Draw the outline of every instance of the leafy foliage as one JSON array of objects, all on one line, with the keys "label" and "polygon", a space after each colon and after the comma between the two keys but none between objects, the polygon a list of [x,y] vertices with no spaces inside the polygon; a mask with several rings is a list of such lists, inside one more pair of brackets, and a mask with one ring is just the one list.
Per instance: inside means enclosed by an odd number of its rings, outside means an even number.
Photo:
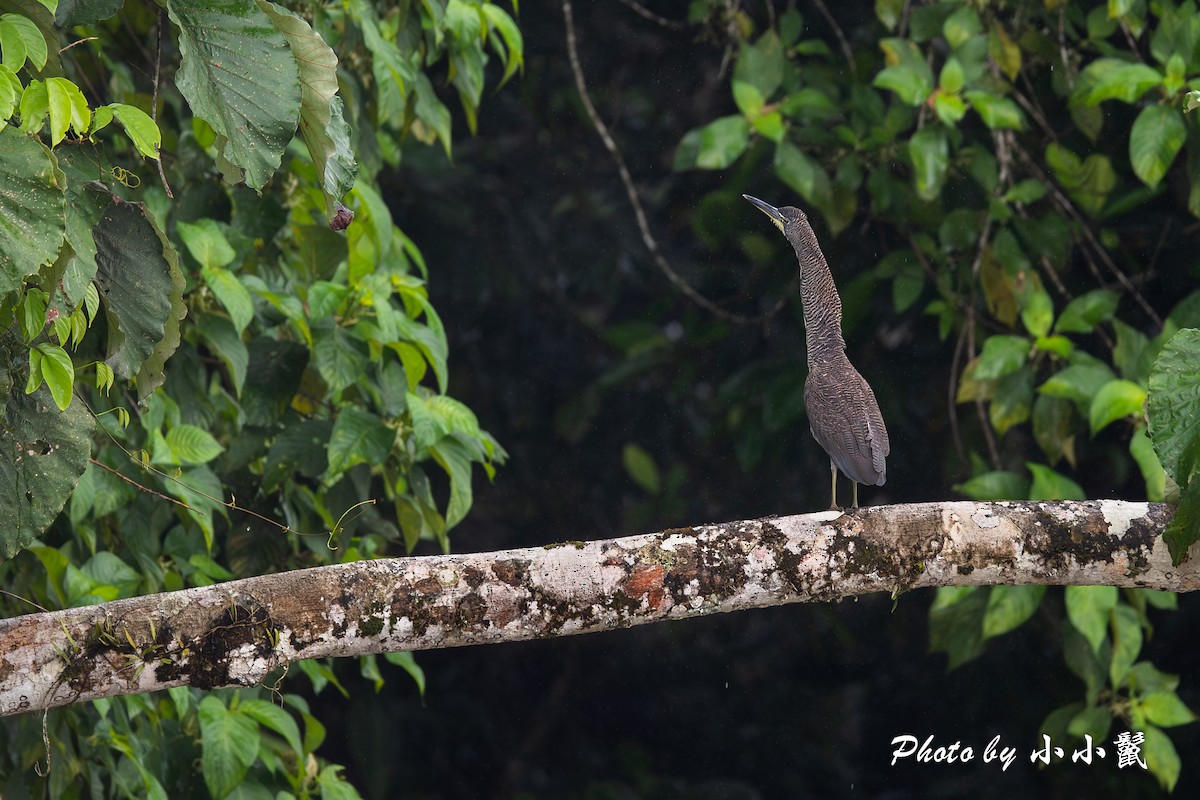
[{"label": "leafy foliage", "polygon": [[[680,140],[675,159],[676,170],[745,168],[729,180],[740,185],[754,163],[769,163],[772,175],[824,218],[825,247],[865,261],[873,256],[838,234],[857,224],[874,245],[875,266],[854,280],[839,278],[844,300],[872,281],[890,281],[895,315],[920,311],[936,320],[940,339],[953,343],[953,398],[965,411],[953,433],[972,473],[954,489],[975,499],[1084,499],[1089,487],[1087,463],[1134,464],[1144,497],[1161,501],[1178,482],[1180,509],[1167,537],[1177,561],[1200,536],[1200,506],[1192,477],[1200,452],[1193,428],[1200,412],[1194,339],[1196,293],[1175,295],[1170,316],[1154,308],[1130,271],[1142,270],[1127,234],[1153,211],[1166,211],[1165,185],[1187,198],[1186,214],[1200,216],[1200,181],[1190,129],[1189,77],[1200,71],[1194,2],[1079,4],[1027,2],[983,5],[953,0],[932,4],[875,3],[877,24],[858,24],[848,41],[876,40],[878,49],[825,46],[844,34],[791,8],[762,27],[747,13],[727,29],[741,40],[730,89],[738,114],[703,123]],[[1067,617],[1088,643],[1086,658],[1067,653],[1068,664],[1088,660],[1089,700],[1063,727],[1072,735],[1106,730],[1114,715],[1153,728],[1153,721],[1134,713],[1148,692],[1130,678],[1148,622],[1140,596],[1082,587],[1066,590]],[[933,647],[949,654],[951,668],[980,655],[987,640],[1027,620],[1043,594],[996,586],[990,592],[944,589],[930,609]],[[1178,760],[1167,736],[1155,728],[1150,766],[1164,787],[1178,778]],[[715,19],[729,12],[711,2],[694,4]],[[726,385],[730,397],[745,397],[733,378]],[[742,421],[750,402],[732,401]],[[1103,684],[1108,683],[1107,703],[1096,703]],[[847,311],[847,334],[857,322]]]},{"label": "leafy foliage", "polygon": [[[45,3],[10,3],[0,18],[0,311],[5,329],[0,381],[5,399],[1,573],[7,589],[47,607],[85,604],[275,570],[411,550],[424,540],[448,550],[450,531],[471,509],[474,465],[491,477],[506,453],[465,406],[450,398],[446,333],[428,295],[429,270],[417,245],[395,226],[377,184],[381,170],[398,166],[406,142],[451,146],[451,118],[433,78],[445,72],[473,130],[489,58],[497,58],[505,81],[523,66],[523,39],[511,15],[488,1],[460,0],[389,11],[364,3],[286,7],[265,1],[170,0],[158,16],[112,4],[69,3]],[[358,796],[334,766],[313,761],[324,732],[300,698],[285,696],[282,708],[251,691],[211,694],[179,689],[162,698],[126,698],[63,711],[52,727],[56,761],[46,792],[65,797],[75,776],[106,795],[176,797],[193,759],[200,763],[208,795]],[[4,782],[28,783],[23,743],[4,752]],[[25,742],[37,725],[8,721],[9,742]],[[155,38],[162,42],[160,63],[140,61]],[[131,657],[131,670],[154,662],[150,650]],[[421,682],[412,658],[396,662]],[[307,670],[318,689],[326,682],[319,668]],[[366,504],[390,500],[397,515]]]}]

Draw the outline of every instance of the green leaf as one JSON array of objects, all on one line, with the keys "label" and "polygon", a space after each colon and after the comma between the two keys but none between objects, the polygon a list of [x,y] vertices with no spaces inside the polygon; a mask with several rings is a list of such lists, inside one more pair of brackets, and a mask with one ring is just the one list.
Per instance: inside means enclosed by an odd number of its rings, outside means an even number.
[{"label": "green leaf", "polygon": [[329,464],[326,475],[326,482],[331,483],[350,467],[360,463],[377,465],[383,463],[389,455],[396,437],[396,433],[374,414],[355,406],[347,406],[340,410],[334,424],[328,447]]},{"label": "green leaf", "polygon": [[924,70],[916,69],[906,66],[889,66],[880,71],[873,81],[874,86],[895,92],[901,101],[911,106],[919,106],[926,100],[933,88],[932,74],[924,75],[928,68]]},{"label": "green leaf", "polygon": [[1048,459],[1050,466],[1054,466],[1065,455],[1074,463],[1073,405],[1065,399],[1039,393],[1033,404],[1032,417],[1032,427],[1035,440]]},{"label": "green leaf", "polygon": [[1153,187],[1158,185],[1175,159],[1187,139],[1187,129],[1181,114],[1176,108],[1166,105],[1150,105],[1142,110],[1133,124],[1130,136],[1130,161],[1136,175],[1148,186]]},{"label": "green leaf", "polygon": [[[515,72],[518,68],[523,69],[524,43],[520,29],[510,15],[497,5],[488,3],[482,6],[482,10],[487,21],[492,30],[499,32],[505,44],[508,54],[505,71],[500,83],[502,87]],[[514,3],[514,13],[517,8]]]},{"label": "green leaf", "polygon": [[976,90],[966,92],[964,96],[976,111],[989,129],[1002,129],[1023,130],[1025,126],[1024,115],[1020,109],[1012,100],[982,91]]},{"label": "green leaf", "polygon": [[943,24],[943,35],[951,48],[956,48],[981,31],[981,24],[977,13],[974,8],[965,5],[960,7],[948,16]]},{"label": "green leaf", "polygon": [[40,367],[42,375],[54,401],[60,411],[64,410],[71,404],[74,375],[74,368],[70,357],[61,346],[50,344],[41,344],[37,348],[42,357]]},{"label": "green leaf", "polygon": [[737,160],[747,146],[749,134],[749,122],[741,115],[719,118],[700,129],[698,147],[695,162],[696,167],[703,169],[723,169]]},{"label": "green leaf", "polygon": [[1086,495],[1077,483],[1044,465],[1026,462],[1026,466],[1033,475],[1033,480],[1029,495],[1029,500],[1081,500],[1086,499]]},{"label": "green leaf", "polygon": [[196,116],[204,120],[217,135],[218,162],[228,181],[235,183],[243,179],[254,189],[261,189],[280,165],[282,153],[295,134],[301,109],[300,74],[287,40],[253,0],[225,0],[218,6],[203,0],[167,0],[167,11],[179,30],[180,63],[175,83]]},{"label": "green leaf", "polygon": [[796,191],[807,201],[815,205],[820,205],[830,197],[831,190],[828,175],[820,165],[796,146],[787,141],[780,141],[775,148],[774,165],[777,174],[783,182]]},{"label": "green leaf", "polygon": [[1054,328],[1057,333],[1091,333],[1099,324],[1112,319],[1112,312],[1116,312],[1117,304],[1122,298],[1116,292],[1108,289],[1093,289],[1069,302],[1062,312]]},{"label": "green leaf", "polygon": [[1173,565],[1177,566],[1188,558],[1191,546],[1200,539],[1200,479],[1192,479],[1181,489],[1178,509],[1174,517],[1168,524],[1163,534],[1163,539],[1168,545]]},{"label": "green leaf", "polygon": [[231,320],[239,335],[243,332],[253,318],[253,302],[249,292],[233,273],[219,267],[203,267],[201,273],[203,280],[229,314]]},{"label": "green leaf", "polygon": [[918,196],[924,200],[931,201],[937,197],[945,180],[949,161],[949,149],[945,131],[939,126],[930,125],[916,132],[908,142],[908,153],[912,162],[914,182]]},{"label": "green leaf", "polygon": [[202,314],[196,322],[197,328],[211,352],[223,362],[228,372],[235,394],[240,397],[245,383],[249,360],[249,351],[231,322],[223,316],[212,314]]},{"label": "green leaf", "polygon": [[1091,736],[1093,740],[1102,741],[1106,739],[1113,720],[1113,713],[1105,706],[1092,706],[1082,710],[1071,719],[1067,727],[1067,734],[1082,739],[1086,736]]},{"label": "green leaf", "polygon": [[94,230],[97,270],[95,281],[104,300],[109,319],[108,354],[107,362],[119,376],[138,379],[139,398],[147,397],[164,380],[163,365],[179,344],[179,323],[186,313],[183,297],[184,279],[177,265],[175,252],[166,241],[143,204],[124,202],[111,204]]},{"label": "green leaf", "polygon": [[69,80],[59,77],[53,77],[46,80],[47,103],[50,125],[52,147],[57,146],[65,137],[67,131],[73,129],[80,136],[85,135],[91,124],[91,113],[80,89]]},{"label": "green leaf", "polygon": [[[1101,692],[1107,685],[1107,661],[1110,656],[1110,648],[1106,640],[1102,640],[1099,652],[1093,651],[1087,639],[1073,625],[1068,625],[1062,630],[1063,658],[1068,668],[1085,684],[1085,700],[1088,705],[1095,705]],[[1105,663],[1100,662],[1103,657]]]},{"label": "green leaf", "polygon": [[1038,289],[1029,293],[1025,300],[1024,306],[1021,311],[1022,322],[1029,333],[1036,337],[1044,337],[1049,333],[1053,320],[1053,304],[1049,294],[1044,290]]},{"label": "green leaf", "polygon": [[361,800],[361,797],[353,785],[341,777],[340,772],[345,768],[336,764],[330,764],[323,767],[317,777],[316,782],[320,788],[321,800]]},{"label": "green leaf", "polygon": [[384,657],[389,662],[404,669],[413,679],[417,686],[419,695],[423,698],[425,690],[426,682],[424,671],[417,663],[412,653],[407,651],[385,653]]},{"label": "green leaf", "polygon": [[19,289],[26,278],[54,260],[65,236],[64,207],[64,193],[65,179],[49,150],[35,139],[12,127],[0,131],[0,296]]},{"label": "green leaf", "polygon": [[1018,627],[1031,617],[1038,608],[1045,593],[1045,586],[1016,586],[998,585],[991,587],[982,626],[982,635],[985,640],[1008,632]]},{"label": "green leaf", "polygon": [[258,726],[254,719],[237,712],[230,712],[222,701],[214,695],[206,695],[197,708],[201,734],[202,768],[205,783],[212,797],[218,800],[227,796],[241,783],[251,765],[257,760],[259,751],[259,737]]},{"label": "green leaf", "polygon": [[774,30],[769,29],[753,45],[743,44],[733,75],[735,98],[737,94],[737,84],[752,87],[763,100],[769,99],[779,87],[783,77],[785,60],[781,41]]},{"label": "green leaf", "polygon": [[1162,465],[1168,475],[1181,486],[1187,483],[1193,471],[1198,465],[1192,464],[1186,475],[1181,460],[1185,452],[1198,446],[1200,442],[1200,372],[1196,369],[1200,361],[1200,330],[1185,328],[1171,337],[1163,347],[1155,361],[1148,382],[1148,402],[1149,434]]},{"label": "green leaf", "polygon": [[263,426],[271,424],[278,420],[289,406],[299,387],[301,378],[308,364],[309,350],[302,345],[294,342],[259,338],[248,343],[249,361],[241,402],[248,425]]},{"label": "green leaf", "polygon": [[224,449],[208,432],[189,424],[178,424],[171,428],[165,436],[166,443],[176,460],[174,463],[193,465],[205,464],[218,456]]},{"label": "green leaf", "polygon": [[1111,612],[1116,608],[1118,600],[1118,589],[1110,586],[1066,586],[1065,591],[1065,602],[1068,618],[1075,629],[1083,635],[1091,647],[1092,653],[1098,654],[1106,636]]},{"label": "green leaf", "polygon": [[473,502],[471,478],[471,454],[458,438],[447,435],[429,447],[430,455],[446,473],[450,480],[450,496],[445,515],[445,527],[447,531],[464,519]]},{"label": "green leaf", "polygon": [[659,470],[653,458],[643,448],[632,442],[626,444],[622,451],[622,462],[626,472],[632,480],[650,494],[658,494],[661,490],[661,482]]},{"label": "green leaf", "polygon": [[1116,174],[1108,157],[1095,152],[1082,161],[1072,152],[1056,142],[1047,146],[1045,153],[1046,160],[1055,177],[1076,203],[1089,214],[1096,215],[1102,211],[1109,195],[1116,184]]},{"label": "green leaf", "polygon": [[300,758],[305,754],[298,727],[293,717],[274,703],[258,699],[250,698],[239,701],[238,712],[254,720],[263,726],[278,733]]},{"label": "green leaf", "polygon": [[1029,419],[1032,405],[1034,376],[1033,369],[1027,365],[1017,371],[1006,375],[996,381],[993,395],[989,408],[989,419],[998,436],[1003,436],[1011,427],[1023,423]]},{"label": "green leaf", "polygon": [[734,80],[732,84],[732,91],[735,102],[740,112],[748,117],[754,117],[760,113],[765,103],[763,96],[754,85],[740,81]]},{"label": "green leaf", "polygon": [[219,224],[214,219],[202,218],[193,223],[182,221],[176,222],[176,231],[191,255],[204,268],[218,268],[226,266],[235,259],[236,253],[229,243]]},{"label": "green leaf", "polygon": [[1112,422],[1130,416],[1141,418],[1147,391],[1135,383],[1124,379],[1110,381],[1100,388],[1092,400],[1089,417],[1091,433],[1093,437]]},{"label": "green leaf", "polygon": [[1112,631],[1112,656],[1110,666],[1110,679],[1112,687],[1120,687],[1125,685],[1129,671],[1141,650],[1142,644],[1142,629],[1136,613],[1132,607],[1119,603],[1114,609],[1111,617]]},{"label": "green leaf", "polygon": [[957,484],[952,487],[954,491],[976,500],[1020,500],[1028,498],[1029,481],[1017,473],[1009,471],[993,471],[980,474],[961,484]]},{"label": "green leaf", "polygon": [[115,554],[107,551],[100,551],[87,560],[80,569],[85,575],[98,584],[113,587],[117,590],[117,597],[130,597],[136,594],[141,582],[141,575]]},{"label": "green leaf", "polygon": [[27,60],[35,70],[41,71],[47,65],[48,51],[46,39],[33,20],[19,13],[7,13],[0,16],[0,50],[3,56],[3,64],[15,72],[21,69]]},{"label": "green leaf", "polygon": [[988,54],[1010,81],[1016,81],[1022,65],[1022,55],[1020,47],[1010,36],[998,20],[994,20],[988,39]]},{"label": "green leaf", "polygon": [[1030,342],[1023,337],[1000,335],[994,335],[985,340],[975,374],[975,378],[981,380],[995,379],[1014,372],[1024,365],[1030,349]]},{"label": "green leaf", "polygon": [[1165,481],[1166,475],[1144,427],[1138,426],[1130,440],[1129,449],[1131,455],[1138,466],[1146,486],[1147,501],[1155,502],[1162,502],[1165,497]]},{"label": "green leaf", "polygon": [[318,331],[315,339],[313,351],[314,361],[321,376],[328,386],[330,393],[335,395],[350,386],[365,375],[366,356],[362,354],[353,339],[339,326],[326,330]]},{"label": "green leaf", "polygon": [[[341,99],[338,95],[337,65],[338,61],[336,54],[302,17],[277,4],[258,0],[258,6],[272,21],[285,38],[298,68],[301,90],[299,128],[310,154],[325,197],[327,218],[335,212],[335,206],[349,191],[353,185],[358,169],[351,144],[351,131],[344,118]],[[445,126],[437,131],[449,150],[449,112],[438,102],[439,111],[435,115]],[[422,95],[419,88],[416,112],[421,119],[428,121],[428,106],[422,103]],[[507,15],[500,9],[489,4],[483,7],[489,19]],[[513,64],[521,63],[520,35],[517,31],[517,48]],[[511,32],[501,27],[504,38],[508,40]],[[505,81],[511,73],[506,70]]]},{"label": "green leaf", "polygon": [[942,91],[933,96],[933,108],[939,119],[946,125],[952,125],[962,118],[966,112],[966,105],[960,97],[954,94],[947,94]]},{"label": "green leaf", "polygon": [[890,90],[896,93],[900,100],[910,106],[917,106],[924,102],[934,88],[934,77],[932,71],[916,44],[909,40],[897,38],[886,38],[879,41],[884,54],[886,67],[875,77],[873,83],[876,87]]},{"label": "green leaf", "polygon": [[1160,727],[1172,727],[1191,723],[1196,720],[1196,715],[1183,702],[1174,691],[1160,691],[1148,692],[1141,696],[1137,702],[1143,715],[1152,723]]},{"label": "green leaf", "polygon": [[1170,792],[1175,788],[1181,771],[1181,760],[1173,744],[1167,735],[1156,727],[1148,725],[1143,729],[1144,741],[1141,748],[1147,768],[1156,778],[1162,788]]},{"label": "green leaf", "polygon": [[1133,103],[1150,89],[1161,84],[1164,77],[1157,70],[1143,63],[1125,61],[1114,58],[1100,58],[1088,65],[1079,76],[1073,98],[1093,107],[1107,99],[1117,99],[1127,103]]},{"label": "green leaf", "polygon": [[[161,143],[161,131],[151,116],[135,106],[121,103],[110,103],[105,107],[122,126],[137,151],[145,157],[158,160]],[[98,114],[101,109],[97,109]]]},{"label": "green leaf", "polygon": [[1104,364],[1075,364],[1067,367],[1054,374],[1038,388],[1039,392],[1048,396],[1068,399],[1076,403],[1084,413],[1090,413],[1093,399],[1102,387],[1116,378],[1115,374]]},{"label": "green leaf", "polygon": [[952,670],[979,656],[983,651],[983,622],[989,598],[987,593],[979,590],[975,587],[939,587],[935,600],[930,608],[929,622],[930,630],[930,650],[934,652],[945,652],[948,657],[948,669]]},{"label": "green leaf", "polygon": [[22,487],[22,491],[0,492],[0,559],[8,560],[42,533],[59,514],[84,471],[90,453],[94,419],[80,404],[74,404],[63,411],[55,412],[50,409],[51,397],[44,389],[28,396],[24,391],[25,347],[17,347],[12,351],[0,350],[7,366],[8,389],[4,413],[5,425],[0,428],[0,486]]},{"label": "green leaf", "polygon": [[894,31],[905,8],[905,4],[903,0],[875,0],[875,13],[880,22],[887,28],[889,32]]}]

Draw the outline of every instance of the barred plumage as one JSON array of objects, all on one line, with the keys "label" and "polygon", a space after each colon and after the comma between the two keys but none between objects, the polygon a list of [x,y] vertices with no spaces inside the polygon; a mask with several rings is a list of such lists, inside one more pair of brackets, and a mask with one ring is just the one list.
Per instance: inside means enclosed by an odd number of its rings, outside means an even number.
[{"label": "barred plumage", "polygon": [[857,484],[882,485],[886,482],[886,457],[890,452],[889,438],[873,391],[847,357],[841,328],[842,308],[833,278],[813,230],[804,213],[796,207],[777,208],[748,195],[742,195],[772,220],[792,245],[799,261],[801,284],[800,289],[806,333],[807,357],[809,372],[805,385],[805,403],[812,435],[831,458],[831,509],[836,509],[836,477],[838,469],[853,481],[853,505],[858,507]]}]

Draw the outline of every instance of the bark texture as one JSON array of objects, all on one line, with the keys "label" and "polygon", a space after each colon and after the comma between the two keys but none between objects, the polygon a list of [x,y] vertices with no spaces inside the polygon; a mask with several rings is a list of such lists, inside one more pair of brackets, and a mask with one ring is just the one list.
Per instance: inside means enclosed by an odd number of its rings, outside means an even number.
[{"label": "bark texture", "polygon": [[185,684],[202,688],[256,684],[274,670],[299,659],[436,648],[577,634],[739,609],[947,585],[1036,584],[1110,585],[1190,592],[1200,587],[1200,558],[1173,568],[1160,534],[1174,513],[1171,505],[1106,501],[1074,502],[951,502],[888,506],[707,525],[620,538],[487,553],[373,560],[260,576],[221,584],[0,620],[0,715],[18,714],[101,697],[151,691]]}]

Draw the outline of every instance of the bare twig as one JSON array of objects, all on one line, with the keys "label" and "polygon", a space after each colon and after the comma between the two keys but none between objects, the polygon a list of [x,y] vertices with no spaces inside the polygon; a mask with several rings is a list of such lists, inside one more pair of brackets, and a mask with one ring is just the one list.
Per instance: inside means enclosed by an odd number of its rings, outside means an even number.
[{"label": "bare twig", "polygon": [[569,59],[578,91],[589,119],[615,164],[633,210],[642,239],[659,269],[676,288],[690,300],[719,318],[732,323],[743,325],[765,324],[785,306],[792,291],[789,287],[766,314],[753,317],[728,311],[701,294],[673,269],[662,253],[658,243],[652,233],[636,187],[623,157],[607,127],[600,117],[589,95],[578,54],[572,6],[569,0],[564,0],[563,5]]},{"label": "bare twig", "polygon": [[628,7],[638,15],[660,26],[673,30],[682,30],[686,28],[685,24],[680,22],[674,21],[660,15],[646,8],[635,0],[620,0],[620,2]]},{"label": "bare twig", "polygon": [[830,12],[824,0],[813,0],[819,11],[833,30],[843,54],[846,59],[850,69],[852,76],[857,77],[857,72],[853,52],[843,31]]},{"label": "bare twig", "polygon": [[[159,94],[163,36],[164,27],[168,17],[166,10],[161,9],[157,26],[154,80],[151,117],[157,124],[157,118]],[[165,175],[160,148],[156,163],[159,176],[165,192],[168,198],[174,199],[174,195]]]}]

